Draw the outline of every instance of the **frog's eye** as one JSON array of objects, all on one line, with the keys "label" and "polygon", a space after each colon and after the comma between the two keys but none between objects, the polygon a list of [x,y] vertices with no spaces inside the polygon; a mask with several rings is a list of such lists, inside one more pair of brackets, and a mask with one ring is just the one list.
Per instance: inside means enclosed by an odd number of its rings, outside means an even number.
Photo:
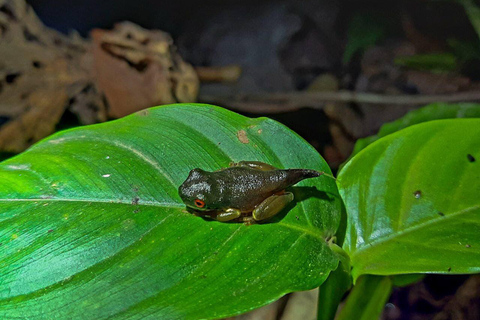
[{"label": "frog's eye", "polygon": [[197,207],[201,208],[205,207],[205,202],[199,199],[196,199],[194,202],[194,203]]}]

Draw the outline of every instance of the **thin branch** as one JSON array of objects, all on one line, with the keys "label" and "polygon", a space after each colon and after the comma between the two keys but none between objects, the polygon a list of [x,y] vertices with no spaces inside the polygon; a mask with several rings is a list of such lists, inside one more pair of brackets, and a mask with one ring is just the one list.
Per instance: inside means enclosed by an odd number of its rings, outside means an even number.
[{"label": "thin branch", "polygon": [[309,107],[317,109],[322,109],[326,103],[337,103],[341,104],[352,103],[362,103],[392,105],[424,105],[436,102],[475,102],[480,101],[480,91],[470,91],[444,95],[388,95],[356,92],[343,90],[334,92],[296,92],[261,94],[248,94],[228,96],[201,95],[199,99],[202,102],[213,103],[228,107],[234,110],[255,113],[277,113],[297,110],[303,107]]}]

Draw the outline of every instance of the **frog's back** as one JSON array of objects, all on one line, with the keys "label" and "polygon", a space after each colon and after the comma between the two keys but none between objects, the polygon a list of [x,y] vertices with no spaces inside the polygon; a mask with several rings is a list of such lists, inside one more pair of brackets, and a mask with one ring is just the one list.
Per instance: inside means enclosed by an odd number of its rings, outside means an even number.
[{"label": "frog's back", "polygon": [[223,170],[211,173],[217,175],[219,202],[227,204],[231,207],[237,208],[245,212],[251,211],[260,203],[273,194],[280,192],[286,188],[304,179],[319,176],[319,173],[313,170],[302,169],[272,170],[260,170],[242,167],[232,167]]}]

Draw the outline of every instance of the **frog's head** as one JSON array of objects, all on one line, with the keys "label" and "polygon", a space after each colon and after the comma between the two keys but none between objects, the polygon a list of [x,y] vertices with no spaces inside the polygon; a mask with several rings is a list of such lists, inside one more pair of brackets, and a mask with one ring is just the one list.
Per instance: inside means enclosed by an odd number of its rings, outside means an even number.
[{"label": "frog's head", "polygon": [[198,211],[210,211],[216,209],[212,207],[213,201],[212,196],[213,192],[212,187],[212,179],[209,179],[209,172],[199,169],[194,169],[190,171],[189,175],[179,188],[179,194],[183,202],[189,207],[194,209]]}]

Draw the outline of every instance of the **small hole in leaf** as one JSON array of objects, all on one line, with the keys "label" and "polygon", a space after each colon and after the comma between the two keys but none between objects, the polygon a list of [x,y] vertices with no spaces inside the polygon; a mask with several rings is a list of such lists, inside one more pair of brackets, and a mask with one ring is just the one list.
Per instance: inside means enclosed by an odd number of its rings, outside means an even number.
[{"label": "small hole in leaf", "polygon": [[422,194],[423,193],[419,190],[418,190],[414,192],[414,195],[416,199],[417,199],[421,198]]},{"label": "small hole in leaf", "polygon": [[471,154],[467,154],[467,158],[469,162],[475,162],[476,160]]}]

